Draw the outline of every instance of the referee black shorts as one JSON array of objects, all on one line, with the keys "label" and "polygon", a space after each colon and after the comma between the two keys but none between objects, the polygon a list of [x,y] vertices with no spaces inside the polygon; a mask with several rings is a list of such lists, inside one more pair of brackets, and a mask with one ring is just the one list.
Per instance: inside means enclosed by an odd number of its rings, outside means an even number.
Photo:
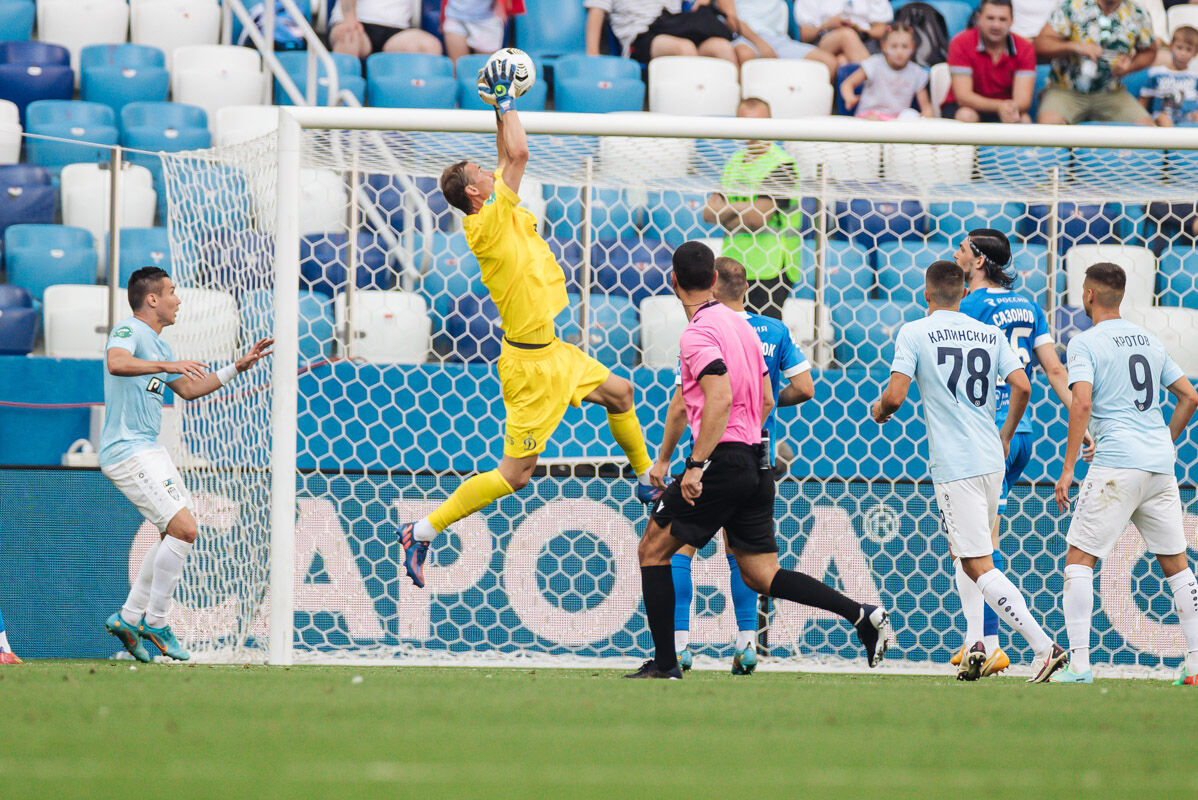
[{"label": "referee black shorts", "polygon": [[760,469],[759,447],[740,443],[726,442],[718,445],[712,452],[709,464],[702,477],[702,492],[692,507],[682,496],[680,482],[676,481],[668,486],[651,513],[652,520],[685,544],[700,548],[707,544],[721,528],[725,530],[731,547],[754,553],[778,552],[773,521],[775,489],[772,471]]}]

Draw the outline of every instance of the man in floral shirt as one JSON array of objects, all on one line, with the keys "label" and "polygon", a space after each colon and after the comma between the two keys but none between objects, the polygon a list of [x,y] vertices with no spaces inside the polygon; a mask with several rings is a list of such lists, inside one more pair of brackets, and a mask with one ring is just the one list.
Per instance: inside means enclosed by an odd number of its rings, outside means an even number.
[{"label": "man in floral shirt", "polygon": [[1041,123],[1072,124],[1084,121],[1117,121],[1153,125],[1153,119],[1122,85],[1122,77],[1151,66],[1157,56],[1150,16],[1131,0],[1064,0],[1053,12],[1034,43],[1038,56],[1052,59],[1052,77],[1042,96],[1037,121]]}]

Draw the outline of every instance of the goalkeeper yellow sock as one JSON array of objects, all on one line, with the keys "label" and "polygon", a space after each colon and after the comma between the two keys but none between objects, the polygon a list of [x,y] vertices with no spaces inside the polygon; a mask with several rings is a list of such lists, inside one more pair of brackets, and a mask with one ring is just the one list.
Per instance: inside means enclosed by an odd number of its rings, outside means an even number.
[{"label": "goalkeeper yellow sock", "polygon": [[426,519],[439,532],[455,522],[472,514],[513,491],[510,485],[497,469],[475,475],[465,481]]},{"label": "goalkeeper yellow sock", "polygon": [[635,474],[639,476],[646,474],[652,468],[652,462],[648,454],[641,427],[634,407],[625,412],[617,413],[608,412],[608,423],[614,439],[627,457]]}]

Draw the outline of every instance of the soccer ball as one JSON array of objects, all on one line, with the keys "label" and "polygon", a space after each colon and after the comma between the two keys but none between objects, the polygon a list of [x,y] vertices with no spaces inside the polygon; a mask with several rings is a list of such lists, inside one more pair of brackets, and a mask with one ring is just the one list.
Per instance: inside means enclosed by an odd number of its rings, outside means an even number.
[{"label": "soccer ball", "polygon": [[536,68],[530,56],[522,50],[515,48],[505,48],[495,52],[488,60],[487,66],[494,62],[505,61],[513,66],[514,78],[511,89],[512,97],[519,97],[535,84],[536,76]]}]

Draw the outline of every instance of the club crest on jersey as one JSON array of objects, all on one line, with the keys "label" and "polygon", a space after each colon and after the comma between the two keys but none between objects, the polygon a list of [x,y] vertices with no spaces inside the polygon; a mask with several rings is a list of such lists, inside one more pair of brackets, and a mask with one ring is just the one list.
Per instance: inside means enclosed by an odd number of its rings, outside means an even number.
[{"label": "club crest on jersey", "polygon": [[115,338],[128,338],[132,336],[132,329],[128,326],[122,326],[114,331],[112,335]]},{"label": "club crest on jersey", "polygon": [[161,396],[164,394],[164,382],[159,378],[153,376],[148,383],[146,389],[147,392]]}]

